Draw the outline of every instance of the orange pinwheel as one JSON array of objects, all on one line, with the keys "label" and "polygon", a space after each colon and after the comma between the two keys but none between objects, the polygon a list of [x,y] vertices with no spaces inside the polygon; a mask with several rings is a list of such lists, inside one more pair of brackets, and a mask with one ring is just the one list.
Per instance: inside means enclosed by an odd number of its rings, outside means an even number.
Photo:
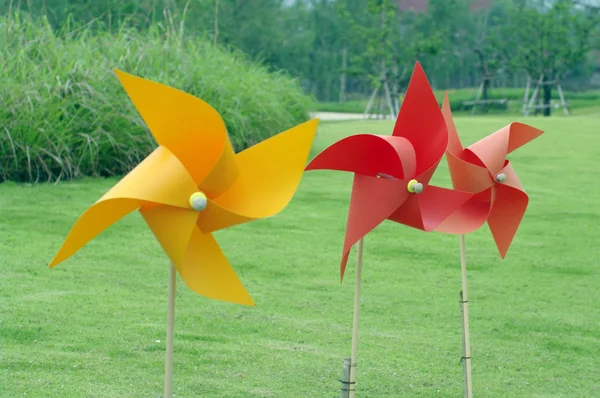
[{"label": "orange pinwheel", "polygon": [[473,198],[439,226],[436,231],[458,234],[464,234],[474,231],[487,222],[502,258],[504,258],[519,226],[528,204],[528,197],[515,172],[512,165],[506,158],[508,154],[541,135],[543,131],[522,123],[514,122],[466,148],[462,146],[454,124],[447,94],[446,93],[442,107],[442,112],[447,123],[449,139],[446,154],[453,185],[455,189],[474,193]]},{"label": "orange pinwheel", "polygon": [[522,123],[512,123],[466,148],[462,146],[453,121],[447,92],[441,109],[448,128],[448,144],[446,156],[454,188],[473,193],[473,197],[442,223],[436,230],[440,232],[460,234],[461,271],[462,287],[460,298],[463,335],[462,347],[463,357],[464,396],[472,397],[471,356],[469,334],[466,251],[464,234],[471,232],[479,228],[487,221],[500,254],[503,259],[508,250],[523,217],[528,204],[528,198],[511,164],[506,158],[508,154],[541,135],[543,131]]},{"label": "orange pinwheel", "polygon": [[302,124],[268,139],[235,155],[227,133],[225,124],[216,110],[198,98],[173,88],[121,72],[116,72],[124,88],[158,143],[155,150],[84,213],[77,221],[50,266],[55,266],[69,257],[108,227],[132,211],[138,209],[176,269],[189,288],[201,295],[214,299],[253,306],[253,302],[214,239],[211,232],[235,225],[271,216],[282,210],[292,198],[302,176],[318,123],[316,119]]}]

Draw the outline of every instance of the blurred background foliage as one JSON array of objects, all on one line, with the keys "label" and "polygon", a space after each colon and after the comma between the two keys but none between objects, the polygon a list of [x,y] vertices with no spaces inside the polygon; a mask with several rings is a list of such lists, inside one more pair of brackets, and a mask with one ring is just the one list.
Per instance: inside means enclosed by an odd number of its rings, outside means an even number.
[{"label": "blurred background foliage", "polygon": [[[207,100],[221,112],[238,151],[308,118],[308,110],[362,112],[374,87],[386,79],[393,97],[401,99],[415,62],[421,61],[440,100],[443,90],[452,90],[452,107],[459,112],[481,85],[484,99],[508,99],[507,104],[488,104],[482,111],[520,111],[527,81],[561,81],[571,109],[600,102],[600,2],[565,0],[147,0],[0,0],[0,43],[3,78],[0,83],[0,179],[23,181],[56,180],[81,176],[122,174],[135,165],[155,145],[111,71],[114,67],[182,89]],[[554,86],[547,84],[539,95],[547,105],[558,96]]]}]

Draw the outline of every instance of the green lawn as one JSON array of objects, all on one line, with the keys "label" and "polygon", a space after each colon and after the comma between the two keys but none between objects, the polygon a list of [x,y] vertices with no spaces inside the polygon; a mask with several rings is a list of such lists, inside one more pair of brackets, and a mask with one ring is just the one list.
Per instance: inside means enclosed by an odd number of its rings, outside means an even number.
[{"label": "green lawn", "polygon": [[[168,262],[137,212],[116,224],[70,259],[51,271],[47,266],[78,216],[117,180],[111,179],[32,186],[0,185],[0,397],[158,397],[162,395]],[[547,133],[513,154],[511,159],[530,196],[530,207],[505,261],[499,258],[487,226],[467,237],[474,390],[477,397],[600,397],[600,255],[598,251],[600,185],[598,181],[600,116],[526,119]],[[176,397],[339,397],[342,359],[350,354],[354,267],[351,262],[343,284],[339,285],[339,265],[352,177],[343,173],[315,171],[306,174],[294,199],[279,216],[216,233],[220,244],[257,304],[249,308],[204,299],[178,283],[174,379]],[[433,233],[428,234],[386,221],[366,238],[358,374],[358,397],[462,396],[461,329],[458,295],[461,288],[457,237]],[[363,132],[390,134],[392,122],[323,123],[319,131],[315,151],[348,134]],[[466,145],[508,123],[508,118],[456,118]],[[447,169],[443,163],[434,182],[448,186]]]}]

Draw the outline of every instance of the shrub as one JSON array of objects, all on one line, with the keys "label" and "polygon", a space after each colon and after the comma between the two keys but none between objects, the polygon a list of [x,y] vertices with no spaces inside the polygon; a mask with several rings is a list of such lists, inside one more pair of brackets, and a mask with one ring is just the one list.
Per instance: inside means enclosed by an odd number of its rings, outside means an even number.
[{"label": "shrub", "polygon": [[236,150],[240,150],[306,120],[310,101],[302,92],[298,82],[280,73],[269,73],[265,67],[251,63],[241,53],[217,48],[202,38],[193,38],[156,25],[143,32],[123,28],[115,35],[91,26],[55,32],[44,19],[34,20],[22,15],[0,17],[0,62],[2,74],[0,80],[0,180],[28,182],[77,178],[83,176],[104,176],[124,174],[142,160],[156,145],[113,72],[115,68],[178,88],[201,98],[217,109],[223,118]]}]

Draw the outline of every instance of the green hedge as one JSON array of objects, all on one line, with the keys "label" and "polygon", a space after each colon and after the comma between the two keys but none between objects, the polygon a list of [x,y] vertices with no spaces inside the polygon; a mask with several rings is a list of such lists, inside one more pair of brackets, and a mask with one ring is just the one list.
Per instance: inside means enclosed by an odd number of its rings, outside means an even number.
[{"label": "green hedge", "polygon": [[118,34],[110,34],[95,27],[72,29],[68,32],[54,32],[44,20],[34,21],[23,16],[0,17],[0,63],[3,74],[0,78],[0,180],[28,182],[77,178],[83,176],[103,176],[124,174],[132,168],[154,148],[155,143],[113,72],[115,68],[178,88],[202,98],[220,112],[236,149],[240,150],[308,119],[309,99],[303,94],[299,84],[285,75],[270,73],[264,67],[251,63],[241,54],[216,48],[204,39],[185,38],[178,33],[155,26],[144,33],[123,28]]}]

